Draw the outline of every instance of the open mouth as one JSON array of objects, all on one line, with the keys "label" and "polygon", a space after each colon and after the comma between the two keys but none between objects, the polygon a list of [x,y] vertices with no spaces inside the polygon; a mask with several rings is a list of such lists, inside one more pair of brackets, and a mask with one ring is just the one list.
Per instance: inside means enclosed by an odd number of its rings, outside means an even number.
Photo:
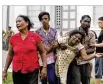
[{"label": "open mouth", "polygon": [[20,28],[22,26],[17,26],[17,28]]}]

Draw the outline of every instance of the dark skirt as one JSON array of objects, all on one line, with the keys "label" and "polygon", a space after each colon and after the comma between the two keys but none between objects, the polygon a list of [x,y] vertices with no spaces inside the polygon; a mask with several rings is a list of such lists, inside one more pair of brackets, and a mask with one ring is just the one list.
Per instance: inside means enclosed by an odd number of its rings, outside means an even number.
[{"label": "dark skirt", "polygon": [[38,79],[39,69],[34,70],[33,72],[24,74],[22,73],[20,72],[22,71],[14,72],[14,70],[12,74],[13,80],[13,84],[38,84]]}]

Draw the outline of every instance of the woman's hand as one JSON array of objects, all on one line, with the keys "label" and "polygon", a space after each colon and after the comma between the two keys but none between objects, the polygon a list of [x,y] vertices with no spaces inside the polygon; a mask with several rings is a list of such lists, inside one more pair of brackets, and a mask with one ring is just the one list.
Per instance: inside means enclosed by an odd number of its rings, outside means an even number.
[{"label": "woman's hand", "polygon": [[5,71],[3,71],[3,81],[5,82],[7,79],[7,72]]},{"label": "woman's hand", "polygon": [[63,43],[61,43],[59,47],[62,51],[63,50],[67,49],[67,46]]},{"label": "woman's hand", "polygon": [[47,77],[47,68],[45,67],[43,67],[41,73],[41,80]]}]

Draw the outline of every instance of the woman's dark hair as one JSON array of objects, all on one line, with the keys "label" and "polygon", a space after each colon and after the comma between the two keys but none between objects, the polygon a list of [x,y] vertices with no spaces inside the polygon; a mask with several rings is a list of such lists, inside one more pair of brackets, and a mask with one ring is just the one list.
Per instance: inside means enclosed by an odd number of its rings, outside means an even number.
[{"label": "woman's dark hair", "polygon": [[80,34],[82,36],[80,41],[82,44],[85,38],[85,34],[79,30],[77,29],[73,29],[75,30],[71,30],[69,33],[69,37],[73,36],[71,35]]},{"label": "woman's dark hair", "polygon": [[50,14],[48,12],[42,11],[44,12],[41,12],[38,16],[40,22],[42,20],[42,16],[47,15],[50,21]]},{"label": "woman's dark hair", "polygon": [[83,18],[87,18],[85,17],[90,18],[90,22],[91,21],[91,17],[88,15],[84,15],[81,17],[81,21],[85,19]]},{"label": "woman's dark hair", "polygon": [[103,16],[101,17],[100,17],[97,19],[103,21]]},{"label": "woman's dark hair", "polygon": [[28,29],[29,31],[31,27],[32,29],[34,24],[30,21],[30,20],[28,16],[24,15],[20,15],[17,17],[20,17],[24,19],[26,23],[27,21],[28,23]]}]

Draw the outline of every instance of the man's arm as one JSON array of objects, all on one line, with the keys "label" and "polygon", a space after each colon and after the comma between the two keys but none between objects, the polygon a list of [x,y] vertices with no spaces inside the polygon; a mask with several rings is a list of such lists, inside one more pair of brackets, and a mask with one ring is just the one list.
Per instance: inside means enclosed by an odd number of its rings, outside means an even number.
[{"label": "man's arm", "polygon": [[90,54],[94,53],[95,49],[95,47],[93,47],[86,50],[87,55],[88,54]]},{"label": "man's arm", "polygon": [[91,45],[95,44],[95,34],[92,32],[90,36],[91,36],[89,42],[90,40],[89,47],[90,48],[86,49],[86,53],[89,54],[90,54],[94,53],[95,49],[95,48],[96,47]]},{"label": "man's arm", "polygon": [[96,47],[103,47],[103,41],[102,43],[96,44],[93,45]]}]

